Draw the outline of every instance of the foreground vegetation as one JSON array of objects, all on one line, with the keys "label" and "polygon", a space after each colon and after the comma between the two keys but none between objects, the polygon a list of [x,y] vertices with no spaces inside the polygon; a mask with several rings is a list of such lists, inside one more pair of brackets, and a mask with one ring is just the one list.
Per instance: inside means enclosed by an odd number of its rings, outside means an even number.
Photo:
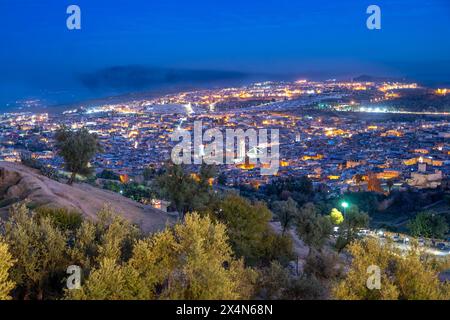
[{"label": "foreground vegetation", "polygon": [[[289,263],[293,258],[291,237],[284,235],[278,235],[266,227],[269,211],[260,204],[254,205],[241,197],[234,196],[224,199],[221,216],[216,216],[212,213],[197,213],[187,214],[183,222],[152,235],[143,235],[136,226],[130,224],[107,208],[99,212],[97,221],[82,220],[76,213],[60,209],[42,208],[37,212],[31,211],[23,204],[12,208],[10,218],[3,225],[3,234],[0,241],[0,299],[7,299],[198,299],[394,299],[449,299],[450,285],[440,283],[437,277],[438,272],[444,267],[441,262],[425,258],[416,252],[403,254],[388,245],[382,245],[375,240],[353,241],[348,248],[352,259],[349,272],[344,272],[343,260],[336,252],[328,250],[315,240],[321,238],[316,235],[309,238],[311,248],[302,271],[292,270]],[[382,290],[370,290],[366,287],[367,267],[374,264],[381,268]],[[82,288],[69,290],[66,286],[67,268],[72,265],[80,266],[82,271]],[[250,209],[254,216],[247,218]]]}]

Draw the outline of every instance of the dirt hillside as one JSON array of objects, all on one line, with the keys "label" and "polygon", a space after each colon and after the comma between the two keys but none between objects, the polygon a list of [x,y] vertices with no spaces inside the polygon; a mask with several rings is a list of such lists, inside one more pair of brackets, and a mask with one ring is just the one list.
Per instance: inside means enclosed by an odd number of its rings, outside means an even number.
[{"label": "dirt hillside", "polygon": [[71,186],[52,180],[39,174],[37,170],[32,169],[16,163],[0,162],[0,217],[6,217],[9,209],[12,204],[20,201],[27,200],[36,206],[43,206],[62,207],[74,209],[82,213],[86,217],[95,220],[97,212],[106,205],[110,206],[119,214],[133,223],[140,225],[144,232],[154,232],[162,229],[168,224],[174,223],[174,218],[170,217],[166,213],[133,201],[116,193],[100,189],[87,184],[75,184]]}]

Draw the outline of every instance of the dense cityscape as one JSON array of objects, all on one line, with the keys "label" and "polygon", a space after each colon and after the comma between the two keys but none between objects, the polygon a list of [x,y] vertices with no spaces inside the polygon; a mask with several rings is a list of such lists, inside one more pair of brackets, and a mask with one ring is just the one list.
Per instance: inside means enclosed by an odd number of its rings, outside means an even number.
[{"label": "dense cityscape", "polygon": [[[131,101],[113,105],[109,104],[69,110],[56,114],[26,112],[5,114],[1,118],[1,148],[0,159],[7,161],[20,161],[21,152],[27,150],[32,152],[31,156],[57,169],[61,169],[62,160],[55,154],[53,138],[54,133],[62,124],[74,129],[84,127],[97,134],[105,147],[105,152],[96,158],[93,165],[99,173],[106,168],[120,175],[140,176],[145,168],[151,166],[161,167],[169,158],[175,142],[171,141],[170,134],[179,127],[191,131],[195,120],[201,120],[205,130],[212,127],[227,129],[267,128],[280,130],[280,167],[279,176],[308,176],[318,186],[326,187],[332,193],[341,194],[349,190],[363,189],[371,191],[368,185],[369,177],[375,177],[381,181],[383,190],[387,191],[387,181],[395,182],[393,188],[402,189],[410,187],[419,189],[436,188],[447,183],[450,172],[450,122],[444,111],[444,117],[437,117],[435,112],[426,112],[419,117],[400,113],[407,110],[382,107],[384,102],[399,96],[405,91],[418,89],[418,84],[412,83],[335,82],[312,82],[304,80],[292,83],[260,83],[244,87],[179,93],[146,100]],[[226,174],[230,185],[248,184],[256,186],[268,183],[272,177],[260,176],[258,165],[226,165],[221,168]],[[446,95],[446,89],[435,90],[435,95]],[[355,180],[359,175],[363,175],[365,183]]]}]

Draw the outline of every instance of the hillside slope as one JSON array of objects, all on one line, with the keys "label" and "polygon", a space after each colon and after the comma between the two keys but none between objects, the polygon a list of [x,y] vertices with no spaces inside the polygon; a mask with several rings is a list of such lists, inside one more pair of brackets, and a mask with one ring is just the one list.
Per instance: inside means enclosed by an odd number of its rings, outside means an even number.
[{"label": "hillside slope", "polygon": [[80,212],[86,217],[90,219],[96,219],[96,213],[107,204],[119,214],[131,222],[139,225],[144,232],[154,232],[162,229],[168,224],[174,223],[174,218],[170,217],[166,213],[133,201],[118,194],[105,190],[99,189],[87,184],[75,184],[71,186],[52,180],[39,174],[38,171],[16,163],[0,162],[0,217],[6,217],[11,204],[20,201],[27,200],[36,206],[43,206],[62,207],[74,209]]}]

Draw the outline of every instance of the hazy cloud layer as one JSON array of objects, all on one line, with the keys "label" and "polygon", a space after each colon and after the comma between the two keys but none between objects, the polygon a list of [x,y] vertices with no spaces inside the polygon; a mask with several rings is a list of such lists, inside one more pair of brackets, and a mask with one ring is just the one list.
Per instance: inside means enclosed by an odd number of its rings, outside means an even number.
[{"label": "hazy cloud layer", "polygon": [[140,90],[150,88],[170,85],[195,84],[200,85],[211,82],[218,82],[240,80],[247,78],[247,74],[239,72],[222,71],[212,70],[195,70],[173,69],[156,68],[143,66],[114,66],[90,73],[86,73],[80,76],[80,80],[83,86],[92,90],[114,89],[117,90]]}]

